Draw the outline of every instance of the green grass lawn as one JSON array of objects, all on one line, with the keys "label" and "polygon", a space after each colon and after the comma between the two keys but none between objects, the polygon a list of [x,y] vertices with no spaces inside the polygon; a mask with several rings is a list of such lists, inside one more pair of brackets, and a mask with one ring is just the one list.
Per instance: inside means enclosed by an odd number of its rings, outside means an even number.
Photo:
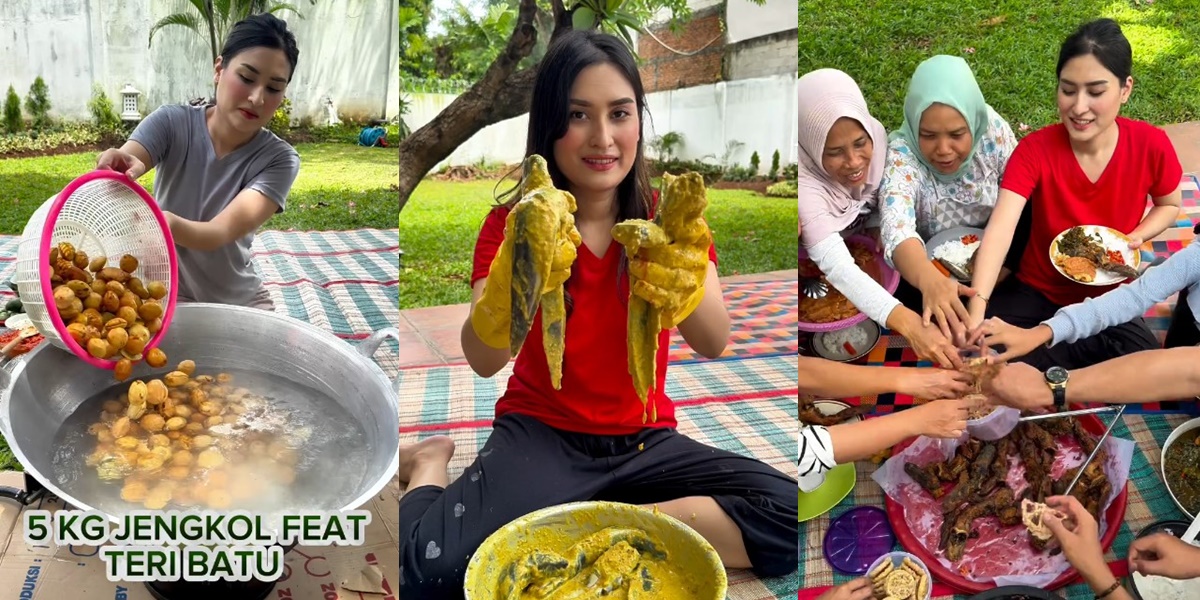
[{"label": "green grass lawn", "polygon": [[[398,157],[395,149],[366,148],[348,144],[301,144],[296,147],[301,155],[302,167],[288,200],[287,210],[267,222],[265,229],[336,230],[367,228],[389,229],[395,227],[397,206]],[[70,181],[94,168],[96,152],[46,157],[0,160],[0,234],[20,234],[32,214],[42,203],[65,187]],[[22,470],[4,441],[0,437],[0,470]],[[138,180],[143,185],[152,190],[154,171]]]},{"label": "green grass lawn", "polygon": [[844,2],[840,0],[801,0],[799,16],[799,73],[826,67],[839,68],[858,80],[872,112],[890,130],[900,127],[903,117],[903,102],[910,76],[920,61],[937,54],[962,55],[971,66],[987,101],[1018,131],[1021,122],[1033,129],[1058,121],[1055,100],[1055,71],[1060,43],[1082,23],[1105,16],[1117,20],[1133,47],[1134,92],[1121,114],[1160,125],[1200,119],[1200,25],[1194,0],[1081,0],[1070,2],[1043,0],[936,0],[880,2]]},{"label": "green grass lawn", "polygon": [[[400,243],[404,254],[400,276],[400,309],[470,302],[470,292],[466,282],[470,274],[474,245],[483,220],[493,203],[494,180],[459,183],[425,180],[416,189],[401,218]],[[796,268],[798,241],[795,235],[797,216],[794,199],[768,198],[743,190],[709,190],[710,203],[706,216],[715,237],[721,275],[745,274]],[[508,181],[500,189],[508,189]]]},{"label": "green grass lawn", "polygon": [[[398,180],[398,152],[394,149],[368,148],[347,144],[301,144],[297,146],[303,165],[289,197],[287,210],[266,222],[265,229],[332,230],[371,228],[394,228],[397,203],[395,186]],[[20,234],[32,214],[46,200],[59,192],[73,179],[93,169],[97,153],[90,152],[57,156],[0,160],[0,234]],[[140,178],[139,183],[152,190],[154,175],[153,171]]]}]

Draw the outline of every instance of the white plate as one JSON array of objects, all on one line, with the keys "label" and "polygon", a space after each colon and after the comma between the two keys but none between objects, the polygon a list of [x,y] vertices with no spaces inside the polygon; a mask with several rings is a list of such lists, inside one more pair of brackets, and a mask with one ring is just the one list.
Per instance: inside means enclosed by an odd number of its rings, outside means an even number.
[{"label": "white plate", "polygon": [[[813,405],[822,415],[829,416],[837,414],[844,410],[853,406],[843,401],[828,399],[819,399],[813,401]],[[862,415],[856,415],[843,422],[846,423],[863,420]]]},{"label": "white plate", "polygon": [[[1093,225],[1081,226],[1088,235],[1099,234],[1102,239],[1107,250],[1120,250],[1126,264],[1136,269],[1141,265],[1141,250],[1128,248],[1129,237],[1117,230],[1110,227]],[[1097,268],[1095,280],[1087,283],[1079,281],[1069,276],[1055,261],[1059,241],[1071,228],[1059,233],[1052,242],[1049,249],[1049,258],[1053,267],[1066,279],[1084,285],[1098,286],[1111,285],[1124,282],[1127,278]]]},{"label": "white plate", "polygon": [[[851,362],[859,359],[870,353],[880,341],[881,333],[879,326],[873,321],[868,319],[846,328],[834,331],[815,333],[812,338],[812,351],[822,358],[839,362]],[[865,348],[856,348],[858,352],[852,355],[842,350],[833,356],[825,347],[825,337],[836,335],[841,331],[845,331],[850,329],[859,329],[865,332],[868,340]]]},{"label": "white plate", "polygon": [[[937,249],[945,244],[955,242],[961,242],[961,238],[968,235],[975,235],[982,241],[984,230],[971,227],[957,227],[945,230],[931,237],[925,244],[927,255],[930,261],[936,260],[935,254]],[[956,265],[965,271],[970,272],[967,264]],[[964,281],[966,284],[970,281]]]}]

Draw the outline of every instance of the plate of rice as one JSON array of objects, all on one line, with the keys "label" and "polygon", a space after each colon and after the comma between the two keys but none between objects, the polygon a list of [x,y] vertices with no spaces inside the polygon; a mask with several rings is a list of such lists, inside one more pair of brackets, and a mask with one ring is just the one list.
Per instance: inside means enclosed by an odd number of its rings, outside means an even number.
[{"label": "plate of rice", "polygon": [[942,231],[929,239],[925,245],[929,260],[934,261],[940,258],[957,266],[966,273],[972,273],[972,258],[979,247],[984,233],[983,229],[968,227],[957,227]]},{"label": "plate of rice", "polygon": [[815,353],[820,357],[839,362],[853,362],[864,358],[879,342],[881,335],[880,327],[872,321],[866,320],[851,326],[833,331],[814,333],[812,346]]}]

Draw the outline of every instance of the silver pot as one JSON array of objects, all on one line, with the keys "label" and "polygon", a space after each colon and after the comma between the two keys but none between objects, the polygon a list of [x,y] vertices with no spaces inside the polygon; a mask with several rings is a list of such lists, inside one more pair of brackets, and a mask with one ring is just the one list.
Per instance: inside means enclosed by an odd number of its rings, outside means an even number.
[{"label": "silver pot", "polygon": [[[284,377],[317,393],[322,401],[333,402],[358,421],[366,451],[353,465],[329,461],[350,472],[352,483],[322,490],[326,506],[312,507],[308,510],[349,510],[361,507],[393,478],[399,466],[398,381],[390,381],[371,357],[386,337],[398,338],[398,329],[390,328],[378,331],[355,347],[318,327],[280,314],[254,309],[215,304],[181,303],[176,307],[170,332],[160,345],[171,364],[184,359],[194,360],[198,371],[242,371]],[[43,344],[0,368],[0,427],[14,455],[34,479],[78,510],[99,510],[115,522],[119,517],[109,501],[97,494],[94,475],[66,482],[55,476],[55,456],[65,451],[85,454],[91,450],[95,441],[88,436],[85,448],[63,448],[58,445],[59,432],[69,417],[88,399],[117,384],[110,371],[98,369],[49,344]],[[139,362],[130,380],[146,377],[155,371]]]}]

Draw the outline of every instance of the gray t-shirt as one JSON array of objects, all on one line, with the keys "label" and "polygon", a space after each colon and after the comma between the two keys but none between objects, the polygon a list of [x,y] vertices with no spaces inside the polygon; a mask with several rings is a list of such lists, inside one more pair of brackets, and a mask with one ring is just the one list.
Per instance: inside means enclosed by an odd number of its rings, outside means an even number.
[{"label": "gray t-shirt", "polygon": [[[165,105],[155,110],[137,126],[130,139],[145,147],[156,166],[154,193],[160,207],[185,219],[204,222],[212,220],[244,190],[253,188],[279,204],[279,212],[283,211],[289,191],[299,171],[300,161],[298,153],[286,142],[264,128],[248,143],[220,159],[216,156],[206,124],[204,107],[181,105]],[[180,285],[179,296],[197,301],[244,306],[250,306],[263,285],[253,266],[251,248],[255,236],[254,232],[214,251],[203,252],[177,246]]]}]

